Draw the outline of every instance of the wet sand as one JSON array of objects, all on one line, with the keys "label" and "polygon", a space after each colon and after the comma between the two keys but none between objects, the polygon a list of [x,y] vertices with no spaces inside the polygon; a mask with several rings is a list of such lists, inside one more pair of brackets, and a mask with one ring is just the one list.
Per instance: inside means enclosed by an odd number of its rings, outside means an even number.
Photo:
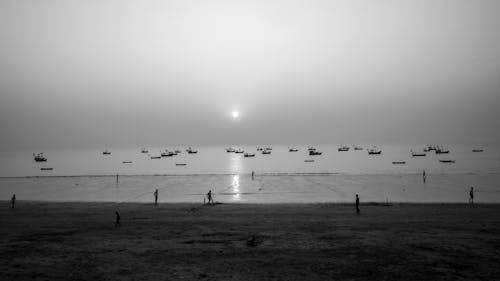
[{"label": "wet sand", "polygon": [[[496,280],[500,273],[500,204],[482,204],[472,208],[462,204],[362,204],[360,216],[355,214],[353,205],[337,204],[225,204],[210,206],[195,204],[161,204],[156,208],[152,204],[134,203],[121,204],[109,203],[53,203],[18,201],[15,210],[9,209],[9,202],[1,201],[0,206],[0,280],[288,280],[439,280]],[[114,212],[118,209],[121,215],[121,227],[114,227]]]}]

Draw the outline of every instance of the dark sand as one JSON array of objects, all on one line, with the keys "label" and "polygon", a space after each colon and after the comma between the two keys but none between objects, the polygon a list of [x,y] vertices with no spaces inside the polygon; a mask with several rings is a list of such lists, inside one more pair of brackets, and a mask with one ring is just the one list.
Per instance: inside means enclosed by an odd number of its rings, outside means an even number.
[{"label": "dark sand", "polygon": [[[0,280],[248,280],[460,280],[499,280],[500,273],[500,205],[478,205],[475,209],[463,205],[414,205],[410,204],[386,206],[373,204],[361,206],[361,215],[357,216],[353,205],[324,204],[228,205],[204,206],[192,204],[163,204],[156,207],[150,204],[78,203],[58,203],[18,202],[16,209],[10,210],[8,202],[0,202],[1,245]],[[122,226],[114,228],[114,212],[118,206],[122,219]]]}]

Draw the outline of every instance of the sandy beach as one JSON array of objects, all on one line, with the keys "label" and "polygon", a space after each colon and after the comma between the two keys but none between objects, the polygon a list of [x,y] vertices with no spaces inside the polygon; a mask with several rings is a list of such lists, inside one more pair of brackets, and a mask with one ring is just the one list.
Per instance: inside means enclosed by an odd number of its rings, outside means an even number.
[{"label": "sandy beach", "polygon": [[[478,204],[474,209],[462,204],[362,204],[360,216],[355,214],[353,204],[224,204],[210,206],[195,204],[161,204],[157,207],[143,203],[51,203],[31,201],[18,201],[15,209],[10,209],[10,202],[2,201],[0,207],[0,240],[0,280],[333,280],[337,279],[354,280],[494,280],[500,273],[500,204]],[[121,213],[121,227],[114,227],[115,209]]]}]

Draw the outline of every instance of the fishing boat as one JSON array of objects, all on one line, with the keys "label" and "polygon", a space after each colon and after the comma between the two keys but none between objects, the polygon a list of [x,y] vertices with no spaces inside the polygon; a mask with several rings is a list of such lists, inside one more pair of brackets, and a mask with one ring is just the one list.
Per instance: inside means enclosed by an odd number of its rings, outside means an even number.
[{"label": "fishing boat", "polygon": [[106,150],[101,153],[104,155],[111,155],[111,152],[110,151],[106,149]]},{"label": "fishing boat", "polygon": [[313,156],[314,155],[322,155],[322,152],[321,152],[314,150],[309,150],[309,155]]},{"label": "fishing boat", "polygon": [[230,148],[226,148],[226,152],[230,153],[235,152],[235,149],[231,147]]},{"label": "fishing boat", "polygon": [[176,163],[176,166],[185,166],[188,164],[184,163]]},{"label": "fishing boat", "polygon": [[255,157],[255,153],[244,153],[244,157]]},{"label": "fishing boat", "polygon": [[354,148],[354,150],[363,150],[363,148],[355,145]]},{"label": "fishing boat", "polygon": [[240,149],[238,149],[233,152],[235,153],[244,153],[244,150]]},{"label": "fishing boat", "polygon": [[185,150],[189,153],[187,154],[195,154],[199,151],[193,149],[190,147],[187,149]]},{"label": "fishing boat", "polygon": [[304,162],[314,162],[314,160],[304,160]]},{"label": "fishing boat", "polygon": [[472,149],[472,152],[483,152],[484,150],[479,148],[476,148]]},{"label": "fishing boat", "polygon": [[161,156],[151,156],[150,159],[161,159]]},{"label": "fishing boat", "polygon": [[166,150],[165,152],[161,153],[161,157],[171,157],[175,155],[175,154],[176,153],[172,152]]},{"label": "fishing boat", "polygon": [[349,151],[350,147],[349,147],[345,145],[344,145],[338,148],[339,153],[340,152],[345,152]]},{"label": "fishing boat", "polygon": [[53,169],[54,168],[43,167],[39,169],[42,171],[52,171]]},{"label": "fishing boat", "polygon": [[47,160],[48,159],[44,157],[43,153],[36,153],[38,154],[33,154],[34,160],[36,162],[46,162]]},{"label": "fishing boat", "polygon": [[297,152],[298,150],[299,149],[293,148],[289,148],[289,152]]},{"label": "fishing boat", "polygon": [[454,160],[446,159],[442,159],[444,160],[439,160],[439,162],[444,163],[455,163],[455,161]]},{"label": "fishing boat", "polygon": [[141,151],[141,153],[147,153],[150,152],[146,149],[142,148]]},{"label": "fishing boat", "polygon": [[407,163],[405,161],[394,161],[391,163],[397,165],[400,164],[398,165],[405,164]]},{"label": "fishing boat", "polygon": [[127,164],[134,163],[132,161],[122,161],[123,164]]},{"label": "fishing boat", "polygon": [[269,150],[262,150],[262,154],[271,154],[271,151]]},{"label": "fishing boat", "polygon": [[379,155],[383,152],[381,150],[375,147],[370,149],[369,148],[368,153],[370,155]]}]

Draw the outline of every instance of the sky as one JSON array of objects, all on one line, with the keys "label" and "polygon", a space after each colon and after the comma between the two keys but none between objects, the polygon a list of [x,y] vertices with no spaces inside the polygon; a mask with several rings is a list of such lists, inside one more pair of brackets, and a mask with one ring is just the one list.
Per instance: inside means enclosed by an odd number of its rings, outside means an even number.
[{"label": "sky", "polygon": [[[59,148],[180,144],[184,145],[346,143],[375,144],[478,143],[500,142],[500,1],[470,0],[353,0],[347,1],[323,0],[251,0],[114,1],[106,0],[0,0],[0,150],[31,148]],[[239,111],[239,118],[231,118],[232,111]]]}]

